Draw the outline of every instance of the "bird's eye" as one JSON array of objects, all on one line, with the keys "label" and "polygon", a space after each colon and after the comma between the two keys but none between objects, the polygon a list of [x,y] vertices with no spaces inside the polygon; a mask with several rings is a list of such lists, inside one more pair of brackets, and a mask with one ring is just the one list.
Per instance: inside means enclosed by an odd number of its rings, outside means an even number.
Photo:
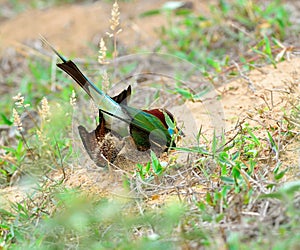
[{"label": "bird's eye", "polygon": [[173,129],[169,127],[168,130],[168,131],[171,136],[174,135],[175,132],[174,129]]}]

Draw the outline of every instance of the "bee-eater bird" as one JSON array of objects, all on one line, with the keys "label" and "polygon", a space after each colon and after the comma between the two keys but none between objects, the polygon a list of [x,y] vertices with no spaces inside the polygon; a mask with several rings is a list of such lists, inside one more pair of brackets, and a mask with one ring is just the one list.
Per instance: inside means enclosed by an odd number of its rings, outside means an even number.
[{"label": "bee-eater bird", "polygon": [[[173,115],[168,111],[164,109],[141,110],[128,106],[127,103],[117,102],[120,100],[114,100],[98,88],[86,77],[72,61],[67,59],[59,53],[45,40],[45,41],[63,62],[64,63],[58,63],[57,66],[71,76],[87,94],[91,97],[98,107],[100,112],[103,114],[103,121],[107,129],[116,133],[122,137],[129,135],[133,138],[135,144],[138,150],[144,151],[150,149],[151,146],[158,147],[165,150],[172,146],[176,146],[171,136],[178,132],[178,128],[174,124],[175,120]],[[132,92],[130,87],[125,92],[126,97]]]}]

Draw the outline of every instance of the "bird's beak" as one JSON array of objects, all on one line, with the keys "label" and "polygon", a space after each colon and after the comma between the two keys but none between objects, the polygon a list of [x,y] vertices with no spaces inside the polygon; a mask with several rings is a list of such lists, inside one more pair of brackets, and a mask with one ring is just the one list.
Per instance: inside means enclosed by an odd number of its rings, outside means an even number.
[{"label": "bird's beak", "polygon": [[183,129],[179,129],[177,126],[175,129],[175,134],[176,134],[181,137],[185,137],[185,135],[183,131],[181,130]]},{"label": "bird's beak", "polygon": [[182,138],[183,137],[185,137],[185,135],[183,131],[177,127],[176,126],[174,131],[176,136],[175,138],[176,142],[176,143],[180,141]]}]

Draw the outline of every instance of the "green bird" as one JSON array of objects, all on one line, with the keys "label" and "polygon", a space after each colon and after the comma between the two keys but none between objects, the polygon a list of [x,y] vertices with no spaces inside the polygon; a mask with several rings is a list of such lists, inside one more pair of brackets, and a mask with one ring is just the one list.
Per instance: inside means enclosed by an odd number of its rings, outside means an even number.
[{"label": "green bird", "polygon": [[[162,109],[143,110],[128,106],[126,101],[125,103],[115,100],[96,87],[79,69],[72,61],[67,59],[59,53],[45,40],[45,41],[62,61],[64,63],[58,63],[57,66],[73,78],[97,105],[103,117],[101,121],[105,123],[105,128],[116,133],[122,137],[130,135],[132,138],[138,150],[144,151],[150,149],[152,146],[161,148],[166,150],[170,147],[175,146],[172,136],[179,132],[178,128],[174,125],[175,121],[174,116],[169,111]],[[132,89],[130,87],[127,89],[130,93],[125,92],[126,97],[130,95]]]}]

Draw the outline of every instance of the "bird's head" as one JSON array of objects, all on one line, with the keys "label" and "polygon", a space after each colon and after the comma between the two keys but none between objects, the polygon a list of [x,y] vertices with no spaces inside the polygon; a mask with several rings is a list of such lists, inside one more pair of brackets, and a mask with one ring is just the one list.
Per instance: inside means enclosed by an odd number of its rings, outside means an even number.
[{"label": "bird's head", "polygon": [[173,114],[169,111],[165,109],[154,109],[150,110],[142,110],[153,115],[159,119],[163,124],[168,131],[170,135],[171,136],[175,135],[180,138],[180,136],[184,136],[184,134],[181,129],[180,129],[176,126],[176,122]]}]

